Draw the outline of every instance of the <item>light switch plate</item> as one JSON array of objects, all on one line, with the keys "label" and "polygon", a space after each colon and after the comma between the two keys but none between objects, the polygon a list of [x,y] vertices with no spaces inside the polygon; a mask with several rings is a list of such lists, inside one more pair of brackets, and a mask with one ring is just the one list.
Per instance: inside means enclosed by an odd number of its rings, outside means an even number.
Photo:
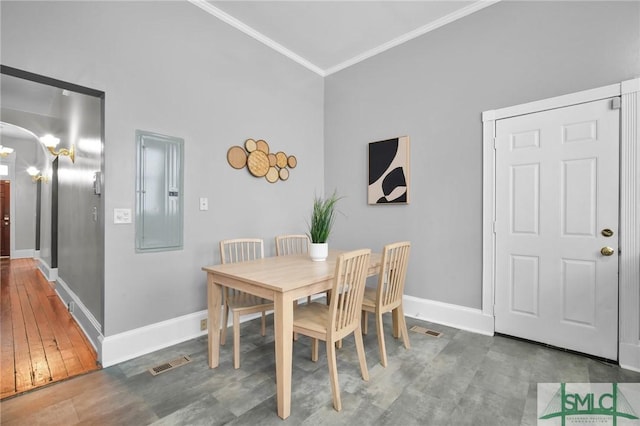
[{"label": "light switch plate", "polygon": [[208,209],[208,198],[203,197],[199,199],[200,212],[201,211],[207,211]]},{"label": "light switch plate", "polygon": [[114,208],[114,224],[127,224],[132,222],[132,220],[131,209],[118,208]]}]

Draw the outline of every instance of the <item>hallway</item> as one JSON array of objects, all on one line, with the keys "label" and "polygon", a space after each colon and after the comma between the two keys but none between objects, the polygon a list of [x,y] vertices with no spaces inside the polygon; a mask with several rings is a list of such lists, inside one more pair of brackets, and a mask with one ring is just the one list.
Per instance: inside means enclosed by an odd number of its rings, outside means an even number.
[{"label": "hallway", "polygon": [[37,262],[33,259],[3,259],[0,264],[1,276],[1,315],[0,319],[1,335],[1,384],[0,399],[4,399],[48,384],[100,369],[95,350],[55,292],[54,284],[47,281],[37,269]]}]

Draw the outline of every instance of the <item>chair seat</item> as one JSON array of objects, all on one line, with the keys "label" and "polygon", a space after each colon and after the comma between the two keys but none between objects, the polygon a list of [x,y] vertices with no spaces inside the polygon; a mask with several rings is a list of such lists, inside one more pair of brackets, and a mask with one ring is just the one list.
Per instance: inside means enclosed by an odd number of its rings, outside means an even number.
[{"label": "chair seat", "polygon": [[363,309],[366,308],[370,308],[373,313],[375,310],[377,291],[375,288],[365,288],[364,296],[363,301]]},{"label": "chair seat", "polygon": [[313,302],[297,306],[294,312],[294,331],[301,329],[311,332],[314,334],[324,335],[328,332],[326,326],[329,322],[329,306],[319,303]]},{"label": "chair seat", "polygon": [[237,293],[235,294],[230,294],[227,301],[230,308],[235,311],[246,311],[261,312],[265,310],[273,310],[273,304],[271,301],[246,293]]},{"label": "chair seat", "polygon": [[[373,288],[365,288],[365,291],[363,299],[363,311],[374,312],[376,311],[376,307],[377,289]],[[400,305],[402,300],[399,300],[381,307],[387,311],[396,307]]]}]

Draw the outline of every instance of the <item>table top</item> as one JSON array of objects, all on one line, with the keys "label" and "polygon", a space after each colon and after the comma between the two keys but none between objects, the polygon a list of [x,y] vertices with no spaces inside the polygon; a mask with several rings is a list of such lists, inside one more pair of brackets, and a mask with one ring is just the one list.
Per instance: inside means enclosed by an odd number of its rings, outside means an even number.
[{"label": "table top", "polygon": [[[285,292],[316,283],[331,280],[335,273],[336,262],[339,255],[346,251],[330,250],[326,261],[312,261],[308,254],[268,257],[249,261],[208,266],[202,268],[204,272],[226,277],[240,279],[245,282],[257,285],[278,292]],[[381,260],[381,254],[372,252],[370,260],[370,269],[377,273]]]}]

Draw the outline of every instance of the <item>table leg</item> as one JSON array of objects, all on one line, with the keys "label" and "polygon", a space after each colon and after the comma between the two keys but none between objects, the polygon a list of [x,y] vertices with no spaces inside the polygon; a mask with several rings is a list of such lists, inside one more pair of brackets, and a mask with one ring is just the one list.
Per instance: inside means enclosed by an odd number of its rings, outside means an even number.
[{"label": "table leg", "polygon": [[291,378],[292,374],[293,324],[293,299],[285,293],[276,293],[274,303],[274,323],[276,366],[277,406],[278,415],[284,420],[290,415],[291,407]]},{"label": "table leg", "polygon": [[208,311],[208,342],[209,368],[217,368],[219,364],[220,338],[221,293],[221,286],[214,282],[213,274],[209,273],[207,275]]}]

